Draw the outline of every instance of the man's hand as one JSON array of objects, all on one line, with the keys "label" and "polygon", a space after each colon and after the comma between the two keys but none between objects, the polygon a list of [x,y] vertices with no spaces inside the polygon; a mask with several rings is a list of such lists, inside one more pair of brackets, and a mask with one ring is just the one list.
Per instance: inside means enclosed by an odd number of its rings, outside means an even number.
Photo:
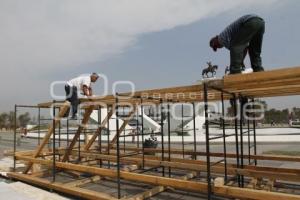
[{"label": "man's hand", "polygon": [[88,96],[90,96],[90,90],[88,86],[84,85],[83,88],[83,95]]}]

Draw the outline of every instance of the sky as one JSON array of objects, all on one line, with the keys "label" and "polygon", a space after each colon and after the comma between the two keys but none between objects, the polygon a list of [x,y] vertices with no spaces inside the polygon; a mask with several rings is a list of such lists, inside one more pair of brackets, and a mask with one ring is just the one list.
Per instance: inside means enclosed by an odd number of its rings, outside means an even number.
[{"label": "sky", "polygon": [[[201,79],[201,72],[207,61],[211,61],[221,68],[218,73],[219,78],[223,75],[225,66],[229,64],[229,50],[223,49],[214,53],[208,46],[209,39],[218,34],[229,24],[242,15],[252,13],[260,15],[266,21],[266,31],[264,37],[262,57],[264,66],[266,70],[285,67],[300,66],[299,59],[300,30],[299,21],[300,1],[296,0],[281,1],[277,0],[230,0],[224,1],[212,0],[65,0],[0,0],[0,89],[1,93],[0,104],[0,111],[8,111],[13,109],[14,104],[34,104],[51,100],[50,89],[51,82],[68,80],[81,74],[95,72],[104,74],[108,81],[107,87],[110,93],[114,84],[118,81],[133,81],[136,90],[177,86],[194,84],[197,80]],[[270,107],[281,108],[299,106],[299,96],[267,99]],[[97,94],[103,94],[104,86],[103,78],[93,87]],[[55,86],[55,93],[63,96],[63,84]],[[129,85],[116,88],[120,92],[130,89]]]}]

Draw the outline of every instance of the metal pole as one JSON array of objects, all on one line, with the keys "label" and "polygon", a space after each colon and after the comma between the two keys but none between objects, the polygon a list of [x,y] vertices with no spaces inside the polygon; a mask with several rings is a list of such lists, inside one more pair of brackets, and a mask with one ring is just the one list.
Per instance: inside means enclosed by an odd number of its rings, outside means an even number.
[{"label": "metal pole", "polygon": [[192,103],[193,107],[193,126],[194,142],[194,154],[195,152],[194,156],[194,160],[197,160],[197,153],[196,155],[197,149],[196,134],[196,115],[195,108],[195,104],[194,102]]},{"label": "metal pole", "polygon": [[[110,155],[110,145],[109,147],[110,143],[110,120],[108,120],[107,125],[107,148],[108,146],[107,154]],[[107,107],[107,117],[109,114],[109,107]],[[108,161],[108,168],[110,168],[110,161]],[[113,109],[113,107],[110,108]]]},{"label": "metal pole", "polygon": [[[171,130],[170,123],[170,104],[168,103],[167,107],[168,127],[168,160],[170,163],[171,159],[171,152],[170,154],[171,150],[171,138],[170,134]],[[171,167],[168,168],[169,177],[171,177]]]},{"label": "metal pole", "polygon": [[116,93],[116,100],[115,98],[116,104],[116,129],[117,145],[117,177],[118,193],[118,199],[122,198],[121,197],[120,184],[120,154],[119,141],[120,143],[119,138],[119,119],[118,121],[119,116],[119,112],[118,108],[119,110],[118,99],[118,93]]},{"label": "metal pole", "polygon": [[[102,136],[101,138],[102,134],[101,135],[102,131],[102,127],[99,127],[101,131],[100,132],[98,136],[98,141],[99,153],[102,154]],[[99,106],[98,113],[98,122],[99,126],[101,126],[102,120],[101,106]],[[99,166],[102,167],[102,159],[100,159]]]},{"label": "metal pole", "polygon": [[[58,131],[59,137],[59,144],[58,142],[59,149],[61,146],[61,120],[59,120],[59,127]],[[58,155],[59,159],[58,159],[60,162],[60,156],[61,158],[60,154]],[[58,108],[59,114],[60,112],[60,108]]]},{"label": "metal pole", "polygon": [[[164,161],[164,125],[163,118],[164,108],[162,103],[163,103],[162,99],[160,100],[161,108],[161,160]],[[162,170],[162,176],[165,176],[165,168],[163,165]]]},{"label": "metal pole", "polygon": [[67,123],[66,121],[67,125],[66,124],[67,128],[66,126],[67,131],[67,148],[69,145],[69,120],[67,117]]},{"label": "metal pole", "polygon": [[145,164],[145,160],[144,149],[145,151],[144,146],[144,121],[143,117],[144,119],[144,115],[143,108],[144,110],[143,104],[143,100],[141,97],[141,125],[142,141],[142,169],[144,169]]},{"label": "metal pole", "polygon": [[14,158],[13,167],[15,172],[16,170],[16,154],[15,156],[16,152],[16,143],[17,127],[17,105],[15,105],[14,110]]},{"label": "metal pole", "polygon": [[137,147],[139,150],[139,144],[140,146],[139,141],[139,112],[137,108],[136,122],[137,124],[136,123],[136,128],[137,142]]},{"label": "metal pole", "polygon": [[[250,121],[251,120],[247,119],[247,123],[248,137],[248,162],[249,166],[251,162],[251,147],[250,132]],[[247,115],[249,114],[248,112]]]},{"label": "metal pole", "polygon": [[203,84],[204,88],[204,98],[205,120],[206,138],[206,153],[207,171],[207,187],[208,185],[207,192],[207,199],[210,200],[211,200],[212,187],[211,184],[211,177],[210,155],[209,137],[209,126],[208,103],[208,91],[207,84],[205,83]]},{"label": "metal pole", "polygon": [[[236,167],[238,168],[240,167],[239,158],[239,146],[238,142],[239,144],[238,137],[238,126],[237,111],[237,107],[236,96],[237,95],[233,94],[233,104],[234,108],[235,128],[235,135],[236,151]],[[240,187],[240,175],[237,175],[238,184]]]},{"label": "metal pole", "polygon": [[223,92],[221,92],[221,96],[222,110],[222,118],[221,122],[222,121],[223,137],[223,143],[224,159],[224,170],[225,180],[225,184],[226,184],[228,179],[227,174],[227,157],[226,140],[225,123],[225,115],[224,100],[224,96]]},{"label": "metal pole", "polygon": [[[126,140],[125,142],[126,137],[124,137],[123,136],[123,151],[125,155],[125,151],[126,143],[125,145]],[[123,116],[125,116],[125,107],[123,107]],[[126,135],[126,127],[125,125],[124,132],[124,136]]]},{"label": "metal pole", "polygon": [[[243,142],[243,119],[244,121],[243,114],[243,98],[242,96],[239,98],[240,102],[240,166],[242,169],[244,165],[244,161],[243,157],[244,155]],[[242,174],[241,179],[241,187],[244,187],[244,177]]]},{"label": "metal pole", "polygon": [[[253,111],[253,130],[254,144],[254,155],[257,155],[257,151],[256,140],[256,123],[255,118],[255,114]],[[252,104],[253,102],[252,109],[256,108],[254,106],[254,99],[252,99]],[[257,165],[257,161],[255,158],[254,162],[255,160],[255,165]]]},{"label": "metal pole", "polygon": [[41,127],[40,118],[40,107],[38,107],[38,145],[40,145],[40,125]]},{"label": "metal pole", "polygon": [[[81,142],[80,138],[81,134],[79,134],[78,141],[78,161],[77,162],[79,163],[81,159],[80,156],[81,158],[81,149],[80,144],[81,146]],[[79,112],[81,113],[82,116],[82,112],[81,108]],[[82,126],[84,124],[79,124],[79,126]],[[80,116],[78,117],[79,119],[80,121]]]},{"label": "metal pole", "polygon": [[184,107],[182,103],[181,108],[181,114],[182,114],[181,118],[182,116],[181,121],[182,127],[181,131],[182,137],[182,152],[183,158],[185,157],[184,153],[185,155],[184,142],[184,119],[183,121],[184,115]]},{"label": "metal pole", "polygon": [[55,182],[56,174],[56,160],[55,145],[55,141],[56,143],[55,138],[56,126],[55,119],[56,121],[55,117],[56,119],[55,113],[56,115],[55,110],[55,101],[53,101],[53,142],[52,146],[53,144],[52,150],[53,156],[52,160],[53,158],[52,175],[52,181]]}]

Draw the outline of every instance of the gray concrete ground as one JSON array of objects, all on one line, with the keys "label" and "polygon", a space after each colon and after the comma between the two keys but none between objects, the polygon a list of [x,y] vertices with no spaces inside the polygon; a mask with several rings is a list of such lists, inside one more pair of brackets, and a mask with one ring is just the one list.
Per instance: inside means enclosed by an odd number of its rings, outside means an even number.
[{"label": "gray concrete ground", "polygon": [[[300,152],[300,143],[266,143],[264,144],[257,144],[257,153],[260,154],[264,153],[264,152],[277,150],[282,151],[291,151]],[[197,199],[206,199],[205,195],[196,194],[188,192],[174,191],[170,189],[164,192],[149,199],[171,199],[171,198],[175,200],[188,199],[192,200]],[[116,196],[117,194],[116,186],[116,182],[107,180],[105,181],[100,181],[95,184],[90,184],[84,185],[83,189],[84,188],[110,193],[111,195]],[[153,187],[149,185],[145,184],[135,183],[124,181],[122,181],[122,195],[130,196],[131,195],[137,194]],[[3,131],[0,135],[0,159],[4,157],[3,153],[6,151],[13,151],[13,133],[3,133]],[[37,139],[24,138],[16,137],[20,138],[17,147],[18,151],[22,150],[26,150],[35,149],[38,143]],[[300,168],[300,164],[298,163],[285,162],[267,161],[259,161],[258,165],[277,167],[296,168]],[[211,152],[223,152],[223,145],[219,144],[211,144]],[[71,179],[66,175],[58,175],[57,180],[64,182]],[[227,152],[235,152],[235,145],[231,143],[226,145],[227,147]],[[197,144],[197,151],[205,151],[205,144]],[[181,144],[177,143],[175,144],[171,144],[173,148],[182,148]],[[186,144],[184,149],[193,149],[193,144]],[[246,155],[248,153],[247,144],[244,144],[244,151]],[[212,161],[216,161],[221,158],[217,158]],[[245,164],[249,163],[245,159]],[[235,160],[230,160],[233,162]],[[167,148],[167,145],[164,146]]]}]

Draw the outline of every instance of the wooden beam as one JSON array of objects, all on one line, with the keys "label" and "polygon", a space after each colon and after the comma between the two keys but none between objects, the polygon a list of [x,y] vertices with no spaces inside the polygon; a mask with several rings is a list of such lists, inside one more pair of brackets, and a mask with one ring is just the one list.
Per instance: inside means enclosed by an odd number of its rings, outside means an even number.
[{"label": "wooden beam", "polygon": [[73,182],[64,183],[65,186],[70,187],[77,187],[90,183],[95,182],[101,180],[101,177],[99,176],[91,176],[93,177],[86,178],[79,180],[71,181]]},{"label": "wooden beam", "polygon": [[53,182],[40,178],[36,177],[32,177],[29,175],[22,174],[16,173],[10,173],[10,177],[14,179],[15,179],[39,186],[40,187],[45,187],[53,190],[72,195],[74,195],[83,199],[100,200],[118,200],[112,196],[105,193],[97,192],[77,187],[74,187],[66,185],[59,183]]},{"label": "wooden beam", "polygon": [[[251,177],[262,177],[280,180],[300,182],[300,170],[294,169],[287,169],[281,168],[283,169],[268,167],[260,167],[258,166],[256,167],[244,165],[244,169],[235,168],[237,167],[235,165],[229,164],[227,167],[227,173],[231,175],[235,175],[239,174]],[[207,171],[207,167],[206,162],[199,162],[195,163],[187,162],[189,160],[183,160],[177,162],[174,160],[168,161],[164,161],[153,159],[145,157],[144,162],[145,166],[153,167],[158,166],[170,167],[183,170],[202,171]],[[117,159],[116,156],[110,155],[80,152],[82,156],[85,157],[95,158],[105,160],[116,162]],[[129,164],[135,164],[139,165],[142,164],[142,159],[134,157],[124,157],[120,159],[120,163]],[[224,165],[216,165],[211,167],[211,173],[224,174]],[[73,155],[76,155],[75,151]],[[21,160],[23,157],[20,157]]]},{"label": "wooden beam", "polygon": [[79,138],[80,140],[80,134],[85,127],[88,122],[89,119],[92,112],[93,112],[94,106],[90,106],[90,107],[85,109],[85,112],[82,121],[77,130],[77,131],[74,136],[69,146],[66,150],[65,154],[62,159],[62,162],[64,162],[68,161],[70,152],[71,152],[78,140]]},{"label": "wooden beam", "polygon": [[[48,142],[53,133],[53,131],[56,127],[58,123],[59,123],[61,118],[64,117],[65,113],[66,113],[70,106],[70,103],[67,101],[65,101],[62,106],[59,113],[58,117],[55,118],[54,127],[51,124],[50,126],[47,133],[44,137],[41,143],[37,148],[37,149],[34,154],[33,157],[36,158],[39,156],[45,146]],[[28,173],[31,168],[33,163],[28,163],[28,165],[24,171],[23,173]]]},{"label": "wooden beam", "polygon": [[[281,156],[275,155],[250,155],[250,159],[263,160],[281,161],[296,162],[300,162],[300,156],[285,156],[279,155]],[[205,156],[207,155],[206,152],[198,152],[200,151],[195,152],[192,150],[185,150],[184,153],[186,155],[190,155]],[[161,153],[161,148],[146,148],[145,147],[144,152],[148,152]],[[224,157],[224,153],[220,153],[212,152],[210,154],[211,157]],[[126,147],[125,149],[129,151],[142,151],[142,148],[132,147]],[[170,151],[171,154],[182,154],[182,150],[173,148]],[[227,158],[236,158],[236,154],[232,153],[228,153],[226,154]],[[248,159],[248,155],[244,155],[244,159]],[[107,148],[107,146],[106,145],[102,145],[103,148]],[[164,152],[167,153],[168,153],[168,149],[165,149]],[[115,149],[115,146],[113,146],[112,149]],[[123,150],[123,147],[121,147],[119,148]]]},{"label": "wooden beam", "polygon": [[[139,194],[137,194],[133,196],[128,198],[124,198],[124,199],[129,200],[143,200],[147,198],[149,198],[158,194],[166,190],[168,188],[164,186],[157,186],[155,187],[154,187],[150,189]],[[196,176],[196,173],[195,172],[191,173],[190,173],[180,178],[183,180],[187,180],[191,179]]]},{"label": "wooden beam", "polygon": [[[182,180],[172,178],[160,177],[149,175],[121,171],[120,176],[122,179],[158,185],[173,187],[173,188],[187,191],[191,191],[203,193],[207,193],[207,184],[205,183],[192,181]],[[213,186],[213,192],[217,195],[234,197],[241,198],[246,197],[251,199],[260,200],[276,200],[280,199],[289,200],[300,200],[300,196],[275,192],[259,191],[250,189],[240,188],[225,186]],[[97,175],[101,176],[116,177],[117,175],[116,171],[112,169],[106,169],[95,167],[78,165],[70,163],[57,162],[57,167],[65,169],[73,170]],[[28,161],[50,166],[53,162],[49,160],[44,160],[35,158],[26,157],[25,159]],[[22,175],[18,177],[19,173],[8,173],[8,177],[15,178],[19,180],[29,175]]]}]

